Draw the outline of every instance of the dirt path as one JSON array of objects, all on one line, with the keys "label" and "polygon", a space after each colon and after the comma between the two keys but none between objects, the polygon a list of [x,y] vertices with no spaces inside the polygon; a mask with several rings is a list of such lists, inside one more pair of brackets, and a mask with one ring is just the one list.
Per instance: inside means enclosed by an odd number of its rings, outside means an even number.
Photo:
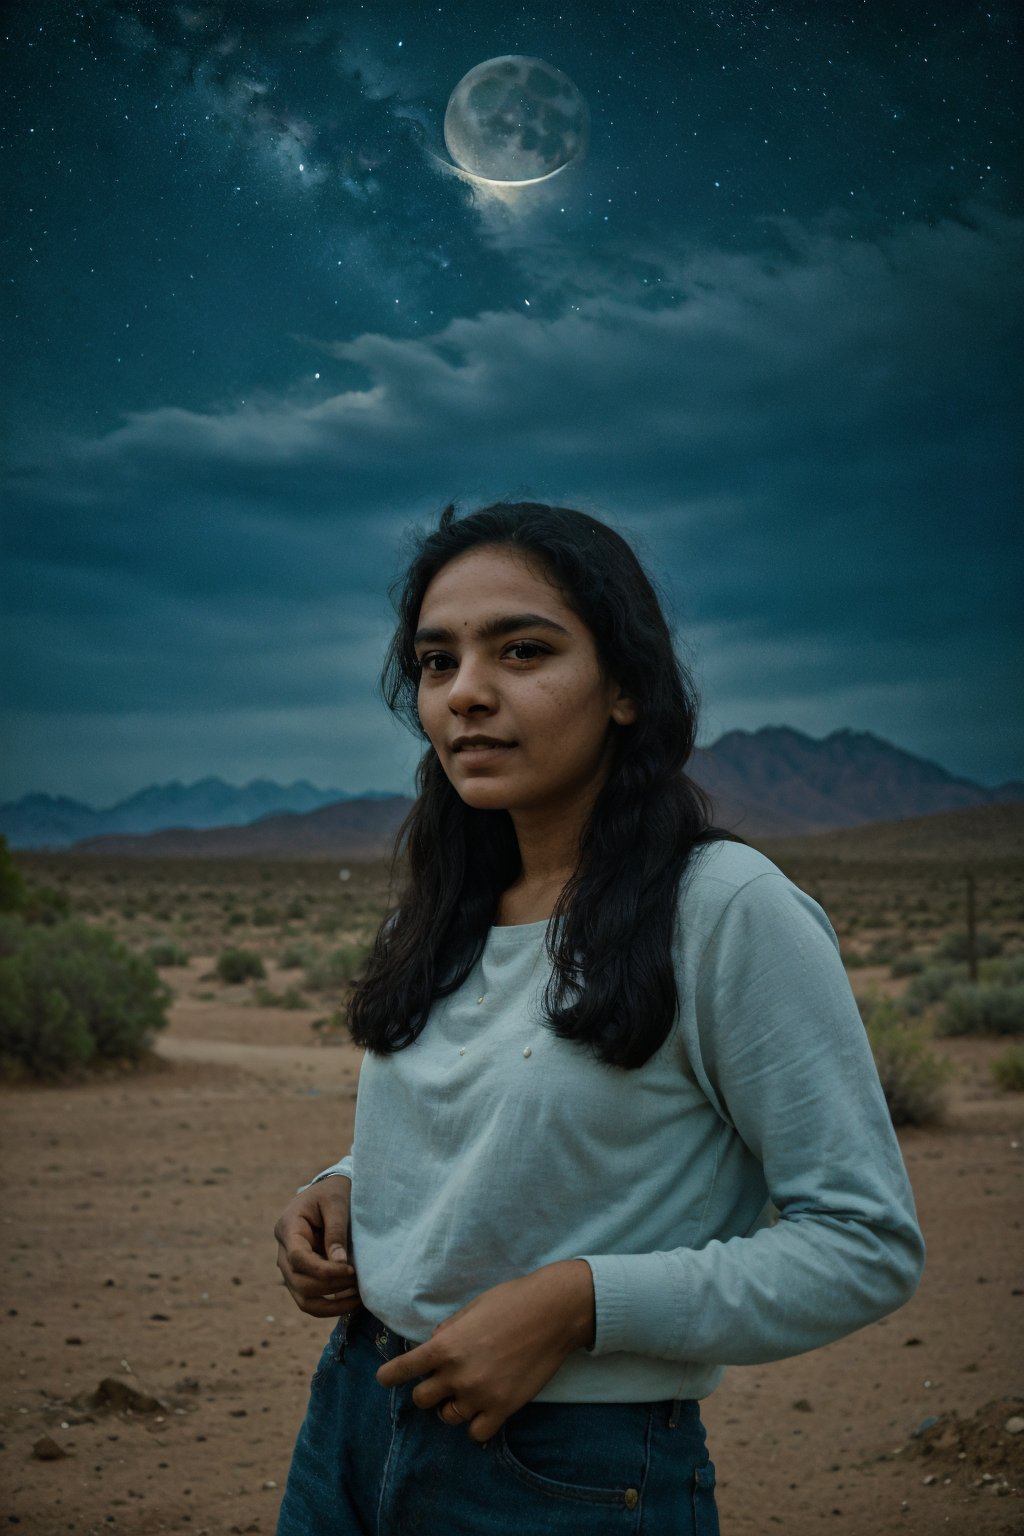
[{"label": "dirt path", "polygon": [[[112,1076],[78,1087],[0,1091],[7,1187],[4,1207],[3,1508],[10,1526],[41,1536],[63,1533],[271,1533],[312,1369],[330,1325],[300,1315],[278,1282],[271,1226],[291,1192],[350,1145],[358,1052],[307,1045],[309,1018],[266,1010],[236,1019],[212,1004],[177,1007],[158,1062],[138,1076]],[[919,1294],[900,1313],[826,1349],[776,1365],[731,1370],[702,1410],[715,1463],[723,1536],[810,1536],[824,1530],[848,1536],[1012,1536],[1024,1530],[1024,1436],[1005,1433],[1005,1420],[1024,1413],[1024,1293],[1020,1233],[1024,1114],[1020,1100],[988,1089],[984,1069],[997,1044],[961,1040],[945,1046],[962,1067],[949,1127],[900,1135],[930,1253]],[[100,1381],[114,1375],[151,1390],[164,1404],[149,1413],[98,1407],[91,1398]],[[44,1462],[31,1449],[45,1434],[66,1454]],[[938,1421],[916,1439],[913,1430],[933,1416]]]}]

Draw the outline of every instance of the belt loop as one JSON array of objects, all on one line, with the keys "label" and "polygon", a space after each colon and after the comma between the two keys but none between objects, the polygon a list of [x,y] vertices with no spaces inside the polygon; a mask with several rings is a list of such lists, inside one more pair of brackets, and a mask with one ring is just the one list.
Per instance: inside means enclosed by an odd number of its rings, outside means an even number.
[{"label": "belt loop", "polygon": [[682,1397],[678,1397],[673,1400],[668,1423],[668,1428],[673,1429],[677,1426],[679,1419],[679,1413],[680,1405],[684,1399]]}]

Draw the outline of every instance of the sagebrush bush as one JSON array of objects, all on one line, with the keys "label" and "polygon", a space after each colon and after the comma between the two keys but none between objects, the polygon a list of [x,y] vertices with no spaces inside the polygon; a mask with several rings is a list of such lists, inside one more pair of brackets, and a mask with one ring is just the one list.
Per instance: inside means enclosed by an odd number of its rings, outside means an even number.
[{"label": "sagebrush bush", "polygon": [[183,966],[187,965],[189,960],[188,954],[172,940],[158,940],[149,946],[146,952],[147,957],[154,966],[160,967]]},{"label": "sagebrush bush", "polygon": [[991,1063],[992,1076],[999,1087],[1009,1091],[1024,1092],[1024,1047],[1014,1045]]},{"label": "sagebrush bush", "polygon": [[[937,959],[964,962],[969,959],[968,936],[965,930],[955,930],[945,936],[934,952]],[[1003,949],[1002,941],[999,937],[987,931],[978,931],[975,936],[975,955],[979,960],[999,955]]]},{"label": "sagebrush bush", "polygon": [[314,947],[304,944],[293,944],[285,947],[281,952],[278,961],[279,969],[303,969],[313,964],[319,957],[320,952]]},{"label": "sagebrush bush", "polygon": [[985,1034],[1008,1035],[1024,1034],[1024,984],[979,983],[955,986],[947,997],[944,1009],[936,1023],[936,1034],[943,1036],[956,1036],[970,1034]]},{"label": "sagebrush bush", "polygon": [[865,957],[866,963],[872,965],[889,964],[903,955],[907,948],[907,941],[898,935],[886,935],[874,941],[869,948]]},{"label": "sagebrush bush", "polygon": [[216,973],[221,980],[229,984],[238,984],[248,979],[264,980],[265,970],[261,958],[255,951],[243,949],[230,949],[222,952],[216,963]]},{"label": "sagebrush bush", "polygon": [[929,964],[918,974],[912,977],[902,998],[902,1006],[905,1012],[913,1016],[918,1015],[931,1005],[944,999],[953,988],[967,980],[966,966],[949,964],[939,966]]},{"label": "sagebrush bush", "polygon": [[5,837],[0,836],[0,912],[10,912],[19,910],[25,902],[26,888],[24,880],[11,854]]},{"label": "sagebrush bush", "polygon": [[893,979],[897,979],[908,976],[920,974],[925,969],[925,963],[922,957],[913,953],[907,953],[894,959],[890,967],[890,974]]},{"label": "sagebrush bush", "polygon": [[139,1058],[150,1046],[155,1032],[166,1026],[166,1007],[171,995],[147,960],[130,952],[107,931],[73,919],[51,925],[24,924],[11,952],[0,958],[0,1056],[7,1065],[18,1063],[34,1077],[54,1077],[91,1060],[94,1056]]},{"label": "sagebrush bush", "polygon": [[1024,983],[1024,954],[1019,953],[995,959],[989,959],[982,962],[979,968],[979,979],[984,983],[996,983],[1008,985]]},{"label": "sagebrush bush", "polygon": [[257,988],[255,996],[255,1003],[261,1007],[277,1007],[289,1010],[303,1009],[308,1006],[306,999],[299,988],[295,985],[287,987],[283,993],[275,993],[269,986],[261,986]]},{"label": "sagebrush bush", "polygon": [[326,955],[320,955],[307,965],[305,971],[305,985],[313,991],[330,991],[356,978],[364,965],[368,951],[362,946],[349,945],[339,948]]},{"label": "sagebrush bush", "polygon": [[930,1034],[924,1026],[909,1023],[890,1000],[868,1006],[865,1025],[893,1125],[928,1125],[942,1121],[945,1105],[945,1084],[953,1070],[952,1065],[936,1056],[930,1046]]}]

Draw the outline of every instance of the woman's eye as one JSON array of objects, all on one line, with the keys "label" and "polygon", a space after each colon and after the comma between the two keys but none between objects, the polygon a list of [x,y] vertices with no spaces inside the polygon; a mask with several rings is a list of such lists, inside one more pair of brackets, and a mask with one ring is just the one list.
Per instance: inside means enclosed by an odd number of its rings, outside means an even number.
[{"label": "woman's eye", "polygon": [[[546,648],[533,642],[514,642],[507,650],[505,654],[514,660],[526,662],[548,653]],[[428,653],[419,659],[419,671],[436,675],[450,669],[443,663],[454,662],[453,658],[445,653]]]},{"label": "woman's eye", "polygon": [[545,649],[531,642],[516,642],[510,649],[516,651],[529,651],[531,654],[527,656],[521,656],[514,658],[520,660],[531,660],[535,656],[544,654]]}]

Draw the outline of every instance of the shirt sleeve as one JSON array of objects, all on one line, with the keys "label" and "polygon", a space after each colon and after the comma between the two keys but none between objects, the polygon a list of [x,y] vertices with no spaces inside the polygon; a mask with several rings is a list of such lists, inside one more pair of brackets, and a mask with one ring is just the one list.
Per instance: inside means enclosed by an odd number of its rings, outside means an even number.
[{"label": "shirt sleeve", "polygon": [[691,1248],[641,1254],[583,1255],[594,1276],[596,1327],[592,1355],[626,1351],[663,1358],[728,1365],[758,1363],[800,1354],[851,1333],[905,1304],[921,1280],[925,1251],[913,1196],[863,1023],[839,954],[838,941],[822,908],[777,870],[748,880],[728,901],[699,958],[684,1042],[719,1100],[724,1135],[737,1134],[760,1163],[778,1218],[772,1225]]},{"label": "shirt sleeve", "polygon": [[309,1188],[317,1182],[334,1175],[340,1175],[352,1180],[352,1156],[351,1151],[338,1162],[317,1175],[305,1185],[299,1187],[296,1193],[300,1193]]}]

